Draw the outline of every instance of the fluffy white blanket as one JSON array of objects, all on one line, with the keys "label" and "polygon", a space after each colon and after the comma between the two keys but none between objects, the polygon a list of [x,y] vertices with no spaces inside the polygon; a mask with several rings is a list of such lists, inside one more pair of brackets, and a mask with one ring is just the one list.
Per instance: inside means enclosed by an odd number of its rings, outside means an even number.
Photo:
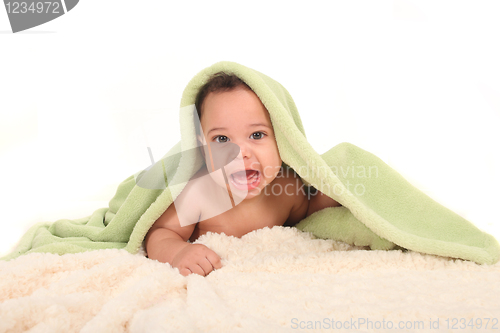
[{"label": "fluffy white blanket", "polygon": [[168,265],[147,259],[144,254],[132,255],[123,250],[103,250],[69,255],[29,254],[8,262],[0,262],[0,332],[226,332],[360,331],[436,331],[500,331],[500,264],[483,266],[470,262],[402,251],[369,251],[333,241],[316,239],[293,228],[276,227],[254,231],[240,239],[218,234],[207,234],[198,240],[216,251],[223,260],[223,267],[206,277],[195,275],[184,277]]}]

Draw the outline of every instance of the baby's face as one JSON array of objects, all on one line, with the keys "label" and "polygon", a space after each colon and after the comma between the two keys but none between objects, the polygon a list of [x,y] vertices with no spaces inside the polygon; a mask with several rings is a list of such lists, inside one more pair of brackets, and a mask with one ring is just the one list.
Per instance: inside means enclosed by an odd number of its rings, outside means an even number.
[{"label": "baby's face", "polygon": [[[201,123],[204,138],[198,136],[198,140],[204,144],[208,142],[228,142],[238,145],[240,149],[240,153],[236,159],[240,163],[230,163],[225,168],[228,180],[232,183],[232,187],[248,192],[244,198],[248,199],[258,196],[264,187],[273,181],[279,172],[282,164],[268,111],[254,92],[244,88],[237,88],[227,92],[209,93],[203,101]],[[246,172],[242,171],[243,166]]]}]

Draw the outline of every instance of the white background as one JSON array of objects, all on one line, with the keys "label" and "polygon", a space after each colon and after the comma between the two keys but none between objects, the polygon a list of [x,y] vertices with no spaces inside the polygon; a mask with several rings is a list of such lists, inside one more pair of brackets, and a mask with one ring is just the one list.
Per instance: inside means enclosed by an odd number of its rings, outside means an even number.
[{"label": "white background", "polygon": [[6,254],[31,224],[38,222],[89,216],[97,208],[106,207],[120,181],[150,164],[147,146],[151,147],[156,160],[180,139],[178,116],[180,97],[187,82],[200,70],[220,60],[234,61],[263,72],[283,84],[296,100],[310,144],[321,154],[340,142],[348,141],[376,154],[431,197],[469,220],[482,229],[500,238],[500,220],[497,209],[500,198],[500,130],[500,48],[500,3],[496,1],[310,1],[198,1],[81,1],[75,8],[60,18],[21,33],[12,34],[6,11],[0,6],[0,203],[0,255]]}]

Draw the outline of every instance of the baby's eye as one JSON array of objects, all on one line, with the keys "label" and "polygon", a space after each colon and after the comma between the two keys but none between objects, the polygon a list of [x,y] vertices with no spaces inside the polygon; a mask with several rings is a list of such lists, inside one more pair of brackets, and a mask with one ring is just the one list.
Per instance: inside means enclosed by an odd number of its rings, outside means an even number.
[{"label": "baby's eye", "polygon": [[262,132],[256,132],[252,134],[252,137],[255,139],[261,139],[263,138],[265,134]]},{"label": "baby's eye", "polygon": [[220,143],[224,143],[227,142],[228,138],[226,136],[222,135],[219,135],[214,138],[216,141],[216,142]]}]

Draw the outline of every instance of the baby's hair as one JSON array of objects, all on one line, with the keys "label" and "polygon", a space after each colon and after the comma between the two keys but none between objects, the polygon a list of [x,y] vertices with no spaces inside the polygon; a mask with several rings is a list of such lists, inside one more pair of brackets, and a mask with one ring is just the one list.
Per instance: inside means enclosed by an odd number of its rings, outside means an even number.
[{"label": "baby's hair", "polygon": [[[239,87],[242,87],[246,89],[251,90],[251,89],[245,82],[235,75],[226,73],[221,71],[216,73],[212,75],[206,83],[202,87],[199,91],[196,98],[195,103],[196,111],[197,109],[198,118],[201,123],[202,111],[202,106],[203,102],[209,93],[222,92],[226,92],[231,91]],[[198,129],[197,127],[197,132],[199,133]]]}]

